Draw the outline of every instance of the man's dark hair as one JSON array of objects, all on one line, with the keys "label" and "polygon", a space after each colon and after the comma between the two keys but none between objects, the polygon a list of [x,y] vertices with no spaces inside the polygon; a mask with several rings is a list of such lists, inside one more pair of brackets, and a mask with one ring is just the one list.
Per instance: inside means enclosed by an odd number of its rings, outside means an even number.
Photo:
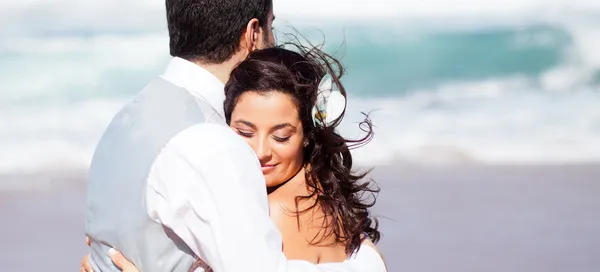
[{"label": "man's dark hair", "polygon": [[249,21],[254,18],[258,19],[260,27],[264,28],[267,24],[269,12],[272,8],[272,0],[166,0],[167,21],[170,40],[170,54],[175,57],[179,57],[189,60],[214,64],[223,62],[230,58],[238,49],[241,37]]}]

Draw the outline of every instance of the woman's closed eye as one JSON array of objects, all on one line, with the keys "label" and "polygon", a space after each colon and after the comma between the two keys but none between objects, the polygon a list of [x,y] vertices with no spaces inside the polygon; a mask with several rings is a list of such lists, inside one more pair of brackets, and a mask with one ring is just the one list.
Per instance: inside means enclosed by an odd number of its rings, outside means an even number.
[{"label": "woman's closed eye", "polygon": [[243,137],[249,138],[253,136],[253,133],[249,131],[245,131],[243,130],[237,129],[237,133]]},{"label": "woman's closed eye", "polygon": [[282,137],[273,135],[272,138],[276,141],[282,143],[287,142],[291,137],[292,136]]}]

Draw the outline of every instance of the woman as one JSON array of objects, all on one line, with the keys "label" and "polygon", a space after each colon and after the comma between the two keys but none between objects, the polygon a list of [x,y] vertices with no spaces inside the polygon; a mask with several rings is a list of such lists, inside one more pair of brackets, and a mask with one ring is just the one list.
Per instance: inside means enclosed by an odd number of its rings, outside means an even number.
[{"label": "woman", "polygon": [[279,47],[255,51],[233,71],[225,87],[224,111],[227,124],[249,143],[258,156],[267,186],[271,217],[282,234],[284,252],[288,259],[301,259],[316,263],[342,262],[350,258],[363,258],[368,262],[373,262],[373,267],[381,267],[381,271],[385,271],[383,261],[373,245],[380,237],[376,220],[372,219],[368,209],[374,205],[376,198],[366,199],[367,194],[375,195],[378,189],[372,188],[372,180],[363,180],[366,173],[352,173],[352,158],[349,147],[362,145],[372,138],[372,129],[368,118],[361,123],[361,127],[367,134],[364,138],[355,141],[343,139],[335,130],[342,118],[346,107],[345,91],[339,79],[343,74],[343,68],[337,60],[315,48],[309,49],[296,45],[298,53]]}]

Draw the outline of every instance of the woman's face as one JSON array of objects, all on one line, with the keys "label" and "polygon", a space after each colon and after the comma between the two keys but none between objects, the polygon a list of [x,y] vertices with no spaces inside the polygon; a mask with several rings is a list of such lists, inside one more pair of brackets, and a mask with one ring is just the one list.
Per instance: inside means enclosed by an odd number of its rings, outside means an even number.
[{"label": "woman's face", "polygon": [[260,161],[267,187],[280,185],[295,176],[303,165],[303,146],[304,138],[302,124],[295,104],[289,95],[275,91],[261,94],[250,91],[242,94],[232,112],[230,127],[247,141],[256,153]]}]

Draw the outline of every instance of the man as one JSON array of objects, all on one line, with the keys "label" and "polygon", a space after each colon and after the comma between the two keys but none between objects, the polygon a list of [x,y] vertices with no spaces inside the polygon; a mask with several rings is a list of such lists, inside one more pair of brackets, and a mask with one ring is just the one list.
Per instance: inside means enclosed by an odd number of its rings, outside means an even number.
[{"label": "man", "polygon": [[[90,260],[94,271],[118,271],[110,260],[109,251],[114,248],[120,251],[143,272],[188,271],[197,257],[208,263],[214,271],[223,272],[258,271],[322,271],[326,270],[304,261],[288,261],[283,254],[280,233],[269,218],[265,184],[256,156],[248,145],[225,125],[223,115],[224,85],[233,67],[246,58],[251,51],[273,45],[274,39],[271,27],[273,19],[272,0],[166,0],[167,17],[170,40],[170,53],[174,57],[162,76],[152,81],[127,105],[116,115],[102,137],[93,156],[88,183],[86,218],[86,231],[91,243]],[[341,266],[328,266],[327,271],[352,271]]]}]

